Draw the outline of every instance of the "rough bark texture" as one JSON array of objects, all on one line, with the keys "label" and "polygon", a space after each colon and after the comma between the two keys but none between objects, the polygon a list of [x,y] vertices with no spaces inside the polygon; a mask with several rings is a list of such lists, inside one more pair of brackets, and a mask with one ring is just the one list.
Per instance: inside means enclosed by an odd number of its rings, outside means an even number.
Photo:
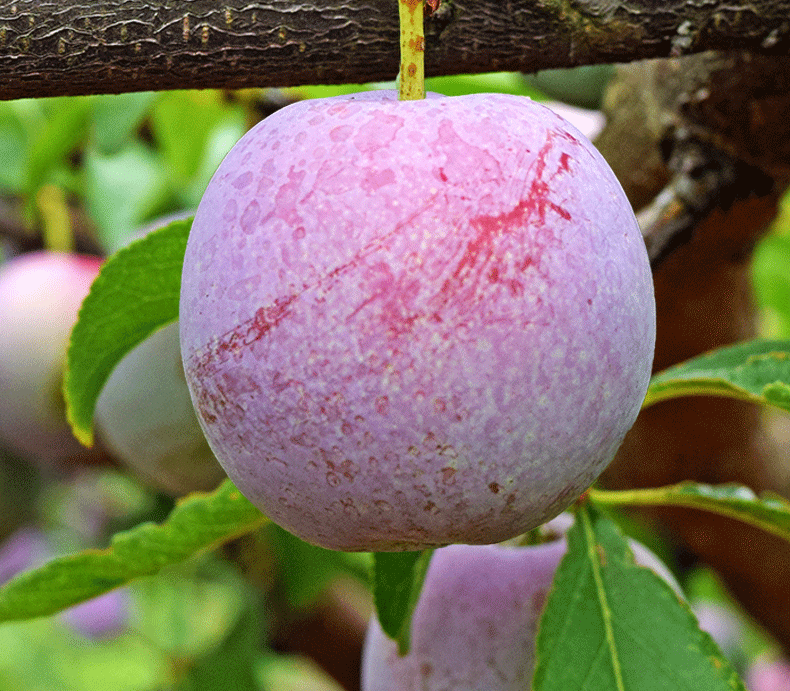
[{"label": "rough bark texture", "polygon": [[[187,88],[230,88],[386,80],[393,79],[398,69],[397,7],[394,0],[237,0],[113,0],[0,0],[0,99]],[[680,0],[446,0],[427,23],[426,73],[430,75],[505,70],[528,71],[581,64],[617,62],[719,49],[746,49],[759,53],[786,54],[790,45],[790,0],[751,0],[747,2]]]},{"label": "rough bark texture", "polygon": [[[787,188],[790,157],[790,60],[714,53],[676,60],[663,60],[619,68],[619,76],[608,93],[609,126],[598,142],[637,207],[647,202],[672,174],[663,166],[668,142],[680,132],[689,133],[767,176],[774,182],[771,189],[749,194],[750,179],[742,179],[744,194],[719,200],[718,206],[695,227],[692,239],[669,256],[654,273],[658,315],[658,334],[654,368],[658,370],[712,348],[753,337],[755,332],[749,272],[749,251],[775,214],[779,196]],[[661,486],[689,479],[712,483],[741,482],[760,492],[767,489],[788,494],[788,465],[761,424],[761,412],[757,406],[725,399],[698,397],[658,404],[644,411],[602,480],[610,488]],[[730,590],[753,615],[790,651],[790,546],[742,524],[700,511],[652,511],[673,538],[720,573]]]}]

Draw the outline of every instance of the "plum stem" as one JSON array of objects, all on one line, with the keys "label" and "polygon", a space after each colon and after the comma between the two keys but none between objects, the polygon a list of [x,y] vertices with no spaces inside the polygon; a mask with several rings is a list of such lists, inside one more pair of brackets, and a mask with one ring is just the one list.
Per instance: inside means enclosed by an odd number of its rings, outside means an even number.
[{"label": "plum stem", "polygon": [[65,195],[62,189],[55,185],[50,184],[42,186],[36,196],[35,201],[43,226],[44,245],[49,250],[61,252],[69,252],[74,250],[74,238]]},{"label": "plum stem", "polygon": [[398,0],[399,8],[401,60],[398,84],[399,100],[418,100],[425,98],[424,73],[424,49],[425,45],[424,26],[424,0]]}]

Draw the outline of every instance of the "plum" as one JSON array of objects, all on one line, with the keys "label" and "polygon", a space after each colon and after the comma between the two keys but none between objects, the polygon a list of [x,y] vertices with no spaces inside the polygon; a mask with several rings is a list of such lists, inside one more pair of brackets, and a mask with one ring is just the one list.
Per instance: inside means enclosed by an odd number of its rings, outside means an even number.
[{"label": "plum", "polygon": [[276,112],[248,132],[228,154],[213,177],[197,209],[184,260],[180,308],[181,347],[186,376],[201,425],[216,456],[238,488],[273,520],[306,541],[332,549],[392,551],[450,544],[500,542],[541,524],[567,507],[607,466],[639,411],[650,375],[655,335],[655,308],[652,279],[643,239],[627,199],[608,165],[585,137],[554,112],[524,97],[491,93],[398,102],[396,93],[385,91],[298,102]]},{"label": "plum", "polygon": [[570,123],[588,138],[592,141],[602,132],[606,124],[606,117],[603,112],[596,110],[583,109],[575,106],[569,105],[560,101],[550,101],[543,104],[552,110]]},{"label": "plum", "polygon": [[697,618],[700,628],[710,634],[722,652],[740,672],[746,668],[748,661],[743,646],[745,630],[742,620],[734,610],[723,602],[705,599],[701,599],[692,603],[691,608]]},{"label": "plum", "polygon": [[[178,322],[164,327],[150,336],[128,353],[115,368],[103,388],[96,405],[96,424],[100,437],[116,458],[143,478],[147,484],[176,496],[195,491],[214,490],[225,475],[210,449],[195,415],[184,375],[179,344]],[[175,221],[188,219],[194,212],[186,209],[160,217],[134,232],[128,241],[136,240]]]},{"label": "plum", "polygon": [[772,659],[768,657],[758,658],[749,670],[746,677],[747,688],[751,691],[790,691],[790,660],[784,659]]},{"label": "plum", "polygon": [[69,335],[80,306],[100,268],[101,261],[98,257],[42,251],[16,256],[0,267],[0,379],[0,442],[45,469],[56,470],[68,459],[88,453],[73,436],[66,421],[61,389],[63,368]]},{"label": "plum", "polygon": [[[439,549],[433,555],[411,623],[411,649],[407,655],[399,656],[396,642],[385,635],[375,616],[371,620],[365,642],[362,670],[362,691],[523,691],[530,688],[534,669],[534,649],[540,617],[557,568],[567,549],[565,537],[550,542],[529,546],[491,545],[453,545]],[[636,563],[653,569],[679,593],[680,589],[672,575],[656,556],[640,543],[629,541]]]},{"label": "plum", "polygon": [[51,557],[51,550],[43,533],[40,529],[30,526],[25,526],[17,530],[0,543],[0,584],[5,583],[21,571],[40,566]]},{"label": "plum", "polygon": [[62,614],[62,619],[67,626],[87,638],[94,639],[108,638],[120,634],[128,627],[130,614],[130,597],[127,589],[116,589],[103,594],[64,610]]},{"label": "plum", "polygon": [[185,380],[179,347],[178,324],[171,324],[154,333],[128,353],[116,367],[101,392],[96,409],[97,428],[106,446],[121,461],[139,474],[150,484],[173,495],[181,495],[193,491],[214,489],[225,475],[210,449],[197,421]]}]

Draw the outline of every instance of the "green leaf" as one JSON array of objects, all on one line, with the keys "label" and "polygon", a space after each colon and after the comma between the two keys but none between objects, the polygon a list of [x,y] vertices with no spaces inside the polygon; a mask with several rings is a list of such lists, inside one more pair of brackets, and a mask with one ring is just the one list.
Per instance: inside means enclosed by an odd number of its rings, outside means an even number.
[{"label": "green leaf", "polygon": [[131,139],[157,96],[157,92],[132,92],[130,93],[95,96],[93,101],[92,122],[92,139],[99,150],[108,153],[117,152]]},{"label": "green leaf", "polygon": [[352,553],[326,549],[306,542],[273,523],[269,523],[265,531],[269,546],[276,559],[282,588],[290,607],[301,608],[312,606],[331,581],[340,574],[349,574],[367,583],[370,571],[370,553]]},{"label": "green leaf", "polygon": [[151,233],[118,252],[104,264],[81,308],[78,320],[72,331],[64,379],[64,393],[67,409],[67,416],[76,437],[84,444],[91,445],[93,436],[92,423],[96,402],[103,386],[114,368],[127,353],[157,329],[177,319],[181,273],[188,234],[191,227],[191,219],[176,221]]},{"label": "green leaf", "polygon": [[253,593],[249,593],[248,604],[238,624],[221,645],[191,666],[179,687],[180,691],[212,691],[220,689],[231,689],[235,691],[262,691],[255,672],[256,664],[261,656],[259,651],[261,631],[265,629],[263,613],[265,602]]},{"label": "green leaf", "polygon": [[536,645],[536,670],[533,685],[535,691],[745,691],[745,687],[709,635],[701,631],[691,610],[662,579],[651,570],[637,565],[625,539],[615,524],[587,504],[579,508],[575,524],[568,533],[568,551],[558,569],[541,623]]},{"label": "green leaf", "polygon": [[[768,326],[778,336],[786,338],[790,336],[790,273],[787,269],[790,264],[790,235],[785,224],[784,234],[772,233],[765,236],[756,246],[752,261],[752,274],[756,302],[763,312],[763,321],[769,321]],[[777,222],[787,224],[790,220],[790,206],[785,202],[783,210]]]},{"label": "green leaf", "polygon": [[771,405],[790,411],[790,341],[760,339],[718,349],[662,371],[651,379],[643,407],[662,401],[683,396],[702,395],[729,397],[752,402]]},{"label": "green leaf", "polygon": [[410,643],[411,616],[418,601],[433,550],[424,550],[420,552],[375,553],[374,560],[373,594],[379,621],[385,633],[397,641],[400,655],[408,654]]},{"label": "green leaf", "polygon": [[55,619],[13,623],[0,627],[0,689],[18,691],[77,691],[89,689],[101,689],[105,691],[152,691],[172,688],[172,661],[152,644],[134,633],[123,633],[116,637],[85,641],[65,624]]},{"label": "green leaf", "polygon": [[171,657],[187,660],[199,659],[215,650],[237,625],[245,608],[248,593],[241,582],[237,571],[230,564],[219,559],[205,558],[170,567],[163,577],[145,579],[132,585],[130,589],[134,596],[134,627],[144,638]]},{"label": "green leaf", "polygon": [[599,504],[610,506],[679,506],[714,512],[749,524],[790,542],[790,502],[776,495],[766,494],[758,497],[749,487],[733,484],[725,484],[714,486],[689,482],[683,482],[678,484],[659,488],[624,490],[619,491],[596,489],[589,489],[590,499]]},{"label": "green leaf", "polygon": [[176,91],[161,93],[151,112],[151,125],[154,137],[175,183],[181,185],[187,183],[197,171],[211,132],[225,119],[233,117],[238,108],[225,102],[220,91]]},{"label": "green leaf", "polygon": [[197,554],[208,551],[227,541],[258,528],[268,520],[237,489],[230,481],[226,480],[214,493],[194,493],[182,500],[162,524],[144,523],[130,530],[114,535],[108,548],[103,550],[89,550],[56,559],[37,569],[19,574],[0,589],[0,622],[26,619],[53,614],[63,609],[124,585],[135,579],[155,574],[165,567],[182,562]]},{"label": "green leaf", "polygon": [[160,155],[139,141],[133,141],[119,151],[109,154],[102,153],[92,146],[86,150],[84,160],[84,196],[91,217],[98,224],[98,234],[104,247],[112,252],[126,245],[130,236],[142,223],[169,195],[169,183]]},{"label": "green leaf", "polygon": [[27,148],[27,132],[17,108],[13,108],[13,102],[1,102],[0,107],[0,187],[5,191],[20,193],[24,190],[28,163]]}]

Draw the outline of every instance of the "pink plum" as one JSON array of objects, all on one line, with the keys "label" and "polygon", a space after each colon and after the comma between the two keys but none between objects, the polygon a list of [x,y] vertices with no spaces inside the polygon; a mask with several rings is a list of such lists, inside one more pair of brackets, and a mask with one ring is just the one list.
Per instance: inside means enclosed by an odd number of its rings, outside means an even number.
[{"label": "pink plum", "polygon": [[96,413],[97,428],[108,448],[116,457],[157,488],[178,496],[193,491],[215,489],[225,475],[210,449],[196,418],[184,376],[179,345],[178,324],[171,324],[154,333],[128,353],[116,367],[105,385],[97,402]]},{"label": "pink plum", "polygon": [[631,208],[612,171],[589,141],[561,117],[529,99],[496,93],[398,102],[395,92],[372,92],[296,103],[276,112],[245,134],[220,165],[197,210],[184,261],[180,310],[182,356],[194,406],[214,453],[238,488],[273,520],[309,542],[333,549],[389,551],[450,544],[499,542],[556,516],[589,486],[610,461],[640,409],[650,374],[655,334],[655,308],[651,274],[644,243]]},{"label": "pink plum", "polygon": [[64,610],[62,614],[62,618],[65,624],[75,631],[90,639],[98,639],[112,637],[121,633],[128,627],[130,614],[130,597],[127,589],[116,589],[103,594]]},{"label": "pink plum", "polygon": [[0,396],[0,442],[30,460],[50,469],[55,469],[68,459],[87,452],[73,436],[66,421],[61,391],[63,368],[68,339],[80,306],[100,268],[101,260],[96,257],[42,251],[17,256],[0,267]]},{"label": "pink plum", "polygon": [[790,691],[790,661],[786,659],[777,659],[763,658],[756,661],[748,671],[746,679],[747,686],[750,691]]},{"label": "pink plum", "polygon": [[[547,543],[524,547],[501,545],[453,545],[437,550],[433,555],[411,625],[411,648],[407,656],[399,656],[396,642],[386,636],[375,617],[371,620],[364,647],[361,691],[524,691],[530,688],[534,669],[534,653],[539,621],[558,566],[567,549],[565,537]],[[636,563],[653,569],[679,593],[679,587],[671,574],[652,552],[637,542],[630,542]]]},{"label": "pink plum", "polygon": [[[115,457],[155,487],[173,495],[181,495],[194,491],[215,489],[225,475],[212,453],[196,418],[185,379],[179,344],[178,323],[173,323],[158,330],[129,352],[116,367],[105,384],[96,405],[96,421],[99,434]],[[173,213],[157,219],[135,232],[129,240],[136,240],[175,221],[187,219],[194,214],[191,210]]]}]

